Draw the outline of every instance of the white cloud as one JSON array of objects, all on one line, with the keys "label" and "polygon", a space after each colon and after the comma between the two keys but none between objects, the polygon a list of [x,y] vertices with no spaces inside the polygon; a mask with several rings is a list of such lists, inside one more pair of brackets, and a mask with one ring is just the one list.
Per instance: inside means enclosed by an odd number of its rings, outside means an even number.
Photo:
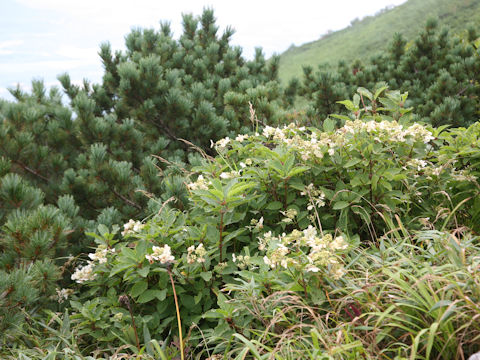
[{"label": "white cloud", "polygon": [[74,60],[54,60],[42,61],[22,62],[18,62],[0,63],[0,68],[8,69],[8,73],[32,73],[32,70],[36,75],[41,74],[45,72],[54,70],[56,73],[60,73],[64,71],[68,71],[74,69],[87,65],[84,60],[80,59]]},{"label": "white cloud", "polygon": [[56,50],[55,53],[56,54],[67,58],[87,61],[88,63],[92,63],[94,64],[99,62],[98,48],[82,48],[69,45],[67,46],[63,46]]},{"label": "white cloud", "polygon": [[[163,20],[171,21],[173,32],[178,35],[182,30],[181,13],[201,14],[203,7],[213,7],[219,24],[222,28],[231,24],[237,31],[233,38],[234,45],[242,45],[248,55],[252,55],[255,46],[263,46],[268,57],[273,52],[282,52],[293,43],[298,44],[316,40],[330,29],[337,30],[348,25],[352,19],[372,14],[390,4],[401,4],[407,0],[371,0],[365,1],[351,0],[321,1],[303,0],[289,1],[275,0],[245,0],[241,1],[223,0],[179,0],[175,1],[157,0],[101,0],[66,1],[62,0],[18,0],[24,4],[33,8],[55,11],[62,15],[68,17],[82,25],[84,31],[94,30],[95,26],[102,33],[116,38],[100,38],[99,41],[110,41],[116,45],[133,26],[158,27],[158,21]],[[57,18],[58,21],[71,21],[65,19]]]},{"label": "white cloud", "polygon": [[11,47],[15,47],[20,45],[23,44],[23,40],[9,40],[5,41],[1,41],[0,44],[0,49],[2,49]]},{"label": "white cloud", "polygon": [[10,49],[13,48],[18,47],[18,46],[23,44],[23,41],[21,40],[8,40],[6,41],[0,41],[0,55],[9,55],[14,53],[14,50]]}]

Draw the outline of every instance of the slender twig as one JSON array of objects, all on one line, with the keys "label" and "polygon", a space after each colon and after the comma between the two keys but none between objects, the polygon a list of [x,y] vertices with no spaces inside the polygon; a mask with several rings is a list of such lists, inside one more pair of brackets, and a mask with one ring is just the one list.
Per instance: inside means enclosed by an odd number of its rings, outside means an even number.
[{"label": "slender twig", "polygon": [[223,259],[223,233],[224,223],[223,225],[224,219],[224,212],[222,208],[221,213],[220,223],[219,230],[220,234],[219,245],[219,249],[220,253],[219,262],[221,263]]},{"label": "slender twig", "polygon": [[24,164],[20,161],[16,160],[13,161],[25,170],[38,177],[48,183],[50,180],[46,177],[41,174],[37,171],[31,168]]},{"label": "slender twig", "polygon": [[178,326],[179,338],[181,356],[181,360],[184,360],[184,348],[183,344],[182,327],[180,314],[177,296],[175,287],[170,267],[167,268],[167,269],[170,279],[172,286],[175,304],[176,309]]},{"label": "slender twig", "polygon": [[128,308],[131,318],[135,336],[136,339],[136,343],[138,351],[140,351],[140,346],[139,339],[135,322],[129,299],[127,295],[121,295],[119,298],[119,302],[123,305],[124,305]]}]

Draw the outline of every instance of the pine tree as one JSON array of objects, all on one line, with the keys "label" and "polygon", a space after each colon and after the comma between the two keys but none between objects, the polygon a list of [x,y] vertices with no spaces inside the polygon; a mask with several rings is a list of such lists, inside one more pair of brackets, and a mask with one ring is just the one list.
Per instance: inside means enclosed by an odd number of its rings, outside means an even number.
[{"label": "pine tree", "polygon": [[59,199],[58,206],[50,205],[44,205],[45,194],[39,189],[30,185],[17,174],[9,172],[8,163],[2,159],[3,166],[0,181],[0,221],[3,225],[0,229],[0,335],[0,344],[11,341],[15,337],[22,333],[25,318],[29,319],[38,315],[38,310],[48,308],[55,309],[57,289],[63,274],[60,266],[66,263],[61,259],[78,250],[79,244],[70,242],[73,224],[80,228],[77,217],[78,209],[73,202],[73,198],[65,196]]},{"label": "pine tree", "polygon": [[[92,84],[85,80],[81,86],[73,85],[67,73],[58,77],[71,103],[67,106],[62,104],[60,92],[54,87],[47,96],[42,81],[34,81],[32,94],[27,94],[18,89],[11,90],[16,102],[4,102],[0,111],[3,121],[0,130],[0,155],[12,161],[12,170],[37,186],[46,194],[46,203],[53,203],[64,194],[72,195],[82,217],[88,220],[96,220],[100,216],[111,224],[133,218],[141,218],[147,215],[149,201],[145,193],[166,199],[173,195],[180,199],[185,195],[184,185],[177,178],[189,163],[197,161],[191,143],[211,153],[210,143],[223,137],[251,131],[249,103],[253,104],[260,121],[267,123],[284,121],[283,111],[279,110],[283,100],[283,91],[277,80],[278,56],[266,61],[261,50],[257,49],[253,61],[246,61],[241,54],[241,48],[229,46],[230,39],[234,32],[229,27],[220,36],[212,10],[205,10],[201,16],[184,15],[183,20],[184,32],[176,41],[167,23],[161,24],[160,29],[134,29],[126,38],[126,51],[113,53],[108,43],[101,45],[100,54],[105,70],[102,83]],[[165,177],[169,178],[168,186],[162,182]],[[182,207],[186,205],[178,201],[175,206]],[[163,177],[157,176],[163,171]]]}]

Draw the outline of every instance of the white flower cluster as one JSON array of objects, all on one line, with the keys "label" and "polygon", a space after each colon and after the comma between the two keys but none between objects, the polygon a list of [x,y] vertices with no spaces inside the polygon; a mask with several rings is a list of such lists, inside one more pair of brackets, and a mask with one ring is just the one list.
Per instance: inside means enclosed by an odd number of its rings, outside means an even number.
[{"label": "white flower cluster", "polygon": [[415,159],[411,159],[407,162],[407,166],[411,167],[416,168],[417,171],[422,171],[428,164],[428,162],[424,160],[413,158]]},{"label": "white flower cluster", "polygon": [[273,137],[274,140],[284,140],[286,137],[286,132],[283,130],[287,128],[285,126],[284,129],[279,128],[275,128],[267,125],[263,130],[262,134],[267,138]]},{"label": "white flower cluster", "polygon": [[214,144],[212,140],[211,142],[211,146],[212,148],[215,147],[218,149],[222,150],[226,148],[226,147],[230,142],[231,141],[229,137],[227,137],[219,140],[215,143]]},{"label": "white flower cluster", "polygon": [[249,136],[248,134],[242,134],[244,135],[239,135],[234,139],[239,142],[242,142],[250,137]]},{"label": "white flower cluster", "polygon": [[123,225],[124,229],[121,234],[123,235],[121,236],[126,236],[126,235],[140,232],[140,231],[145,225],[143,224],[139,221],[135,221],[132,219],[131,219],[126,223]]},{"label": "white flower cluster", "polygon": [[[435,139],[432,133],[423,126],[419,124],[413,124],[407,128],[395,121],[363,121],[358,119],[353,121],[347,121],[344,127],[330,133],[311,130],[306,130],[305,127],[298,127],[293,123],[282,128],[278,127],[265,126],[261,134],[267,138],[284,144],[297,151],[303,161],[313,160],[313,161],[322,159],[326,154],[333,156],[337,150],[347,145],[351,141],[349,135],[365,133],[370,133],[375,136],[375,140],[381,142],[387,141],[400,142],[404,142],[411,138],[415,141],[421,141],[426,144]],[[211,144],[219,149],[225,149],[228,145],[232,143],[232,139],[228,137]],[[233,141],[242,142],[251,137],[247,135],[239,135]],[[193,187],[204,186],[201,182],[198,184],[191,184]],[[246,160],[245,163],[241,163],[241,167],[245,167],[249,165]],[[258,137],[259,133],[254,135]],[[230,176],[226,174],[222,176]]]},{"label": "white flower cluster", "polygon": [[291,208],[286,211],[280,211],[281,214],[285,216],[284,217],[282,220],[282,222],[287,223],[292,223],[296,216],[297,216],[297,212],[295,209]]},{"label": "white flower cluster", "polygon": [[347,133],[354,134],[363,133],[361,132],[373,133],[376,135],[375,140],[380,141],[387,140],[397,142],[405,142],[407,138],[412,138],[417,141],[421,141],[426,144],[435,139],[430,131],[420,124],[414,124],[405,129],[402,125],[395,121],[387,121],[385,120],[380,122],[356,120],[354,121],[347,121],[343,128],[337,130],[337,133],[343,134]]},{"label": "white flower cluster", "polygon": [[250,256],[246,255],[238,255],[232,254],[232,261],[242,270],[246,268],[251,264],[250,260]]},{"label": "white flower cluster", "polygon": [[144,257],[153,265],[154,261],[158,261],[162,264],[167,264],[173,262],[175,259],[173,255],[171,253],[171,249],[166,243],[163,247],[155,246],[152,247],[153,252],[152,254],[148,254]]},{"label": "white flower cluster", "polygon": [[92,280],[97,276],[94,272],[94,266],[93,262],[88,262],[87,265],[78,267],[72,275],[70,278],[78,283],[81,283]]},{"label": "white flower cluster", "polygon": [[235,178],[240,176],[240,173],[237,171],[233,171],[229,172],[223,172],[220,174],[220,178],[225,179],[230,179]]},{"label": "white flower cluster", "polygon": [[192,244],[187,250],[187,263],[190,264],[194,264],[195,262],[200,263],[204,263],[205,259],[206,251],[203,245],[204,244],[199,244],[196,248]]},{"label": "white flower cluster", "polygon": [[62,289],[56,288],[57,298],[58,303],[62,303],[69,298],[69,296],[73,294],[73,289]]},{"label": "white flower cluster", "polygon": [[297,268],[302,268],[307,272],[318,272],[321,267],[328,268],[333,277],[337,279],[341,277],[344,273],[343,265],[339,262],[338,251],[347,249],[348,245],[341,236],[333,238],[329,233],[323,236],[318,236],[317,229],[311,225],[303,231],[295,230],[288,235],[284,234],[278,237],[272,236],[271,232],[265,233],[263,237],[259,239],[259,249],[262,250],[268,248],[267,254],[264,258],[264,262],[273,269],[279,266],[286,268],[293,265]]},{"label": "white flower cluster", "polygon": [[263,135],[268,138],[273,137],[273,139],[281,142],[288,146],[297,150],[301,155],[302,160],[306,161],[312,159],[322,159],[327,152],[331,157],[335,152],[335,148],[340,145],[335,135],[322,132],[318,132],[305,133],[305,128],[303,127],[296,128],[295,124],[293,123],[282,128],[275,128],[266,126],[263,132]]},{"label": "white flower cluster", "polygon": [[[262,229],[263,229],[264,225],[264,220],[263,215],[259,220],[255,219],[251,219],[250,224],[254,226],[254,229],[258,231]],[[253,227],[247,227],[250,229]]]},{"label": "white flower cluster", "polygon": [[453,169],[452,173],[451,174],[452,178],[457,181],[463,181],[474,182],[478,179],[475,176],[470,174],[468,170],[459,170]]},{"label": "white flower cluster", "polygon": [[289,254],[290,250],[284,245],[280,243],[279,243],[274,250],[270,252],[269,256],[264,256],[264,260],[265,264],[269,265],[272,269],[274,269],[279,265],[280,265],[285,268],[287,268],[290,260],[291,263],[293,259],[288,258],[287,255]]},{"label": "white flower cluster", "polygon": [[108,249],[105,245],[101,245],[96,249],[95,253],[91,253],[87,256],[93,261],[97,261],[101,264],[107,262],[107,255],[110,253],[114,253],[116,249]]},{"label": "white flower cluster", "polygon": [[321,207],[325,206],[325,196],[324,192],[316,188],[315,187],[313,183],[308,184],[310,185],[305,186],[305,190],[300,193],[303,196],[308,196],[310,200],[310,204],[306,207],[309,211],[313,209],[315,207]]},{"label": "white flower cluster", "polygon": [[191,183],[187,184],[187,188],[192,191],[197,190],[208,190],[208,186],[212,183],[209,181],[207,182],[203,176],[204,175],[199,175],[199,176],[196,181]]},{"label": "white flower cluster", "polygon": [[100,245],[94,253],[87,254],[91,260],[87,262],[87,264],[83,266],[77,267],[74,273],[72,274],[71,279],[78,283],[82,283],[86,281],[92,280],[97,276],[94,272],[95,264],[98,260],[99,265],[107,262],[107,255],[115,252],[115,249],[110,249],[104,245]]},{"label": "white flower cluster", "polygon": [[433,167],[435,166],[429,166],[431,167],[426,167],[424,170],[424,172],[427,177],[427,179],[432,179],[432,176],[440,176],[444,168],[443,166]]},{"label": "white flower cluster", "polygon": [[269,243],[275,240],[277,240],[277,238],[273,236],[271,231],[269,231],[265,233],[264,232],[263,237],[258,237],[258,241],[259,247],[258,245],[259,250],[263,251]]}]

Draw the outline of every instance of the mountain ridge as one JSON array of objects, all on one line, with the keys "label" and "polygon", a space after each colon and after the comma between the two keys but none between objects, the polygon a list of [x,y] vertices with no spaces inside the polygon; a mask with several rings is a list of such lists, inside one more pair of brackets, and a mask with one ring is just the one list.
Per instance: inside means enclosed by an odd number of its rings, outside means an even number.
[{"label": "mountain ridge", "polygon": [[424,26],[429,17],[437,18],[440,26],[448,25],[455,32],[460,34],[465,31],[468,23],[480,25],[480,0],[409,0],[405,3],[389,9],[385,9],[373,16],[368,16],[360,20],[355,19],[349,27],[324,35],[318,40],[306,43],[300,46],[293,46],[280,55],[280,65],[279,76],[284,84],[294,76],[299,77],[302,73],[302,66],[307,65],[315,67],[322,64],[335,65],[341,60],[352,61],[356,59],[367,60],[374,54],[387,48],[395,33],[401,33],[409,42]]}]

